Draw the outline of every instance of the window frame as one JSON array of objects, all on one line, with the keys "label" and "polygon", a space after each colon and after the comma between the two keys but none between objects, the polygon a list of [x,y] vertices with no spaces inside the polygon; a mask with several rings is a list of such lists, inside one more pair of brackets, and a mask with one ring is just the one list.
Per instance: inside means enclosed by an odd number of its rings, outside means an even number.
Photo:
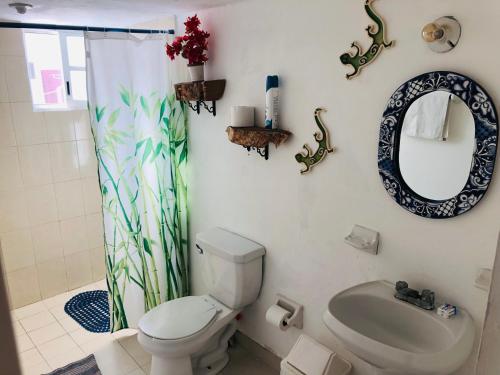
[{"label": "window frame", "polygon": [[[25,56],[25,61],[30,89],[31,98],[33,110],[35,112],[68,111],[86,110],[88,106],[88,99],[84,100],[75,100],[72,95],[73,91],[71,85],[71,71],[82,71],[86,73],[86,66],[82,67],[72,66],[69,63],[68,47],[66,37],[78,36],[83,38],[83,32],[74,30],[56,30],[34,29],[23,29],[23,40]],[[53,35],[57,35],[58,37],[61,60],[63,84],[64,85],[63,90],[65,98],[65,105],[41,104],[34,104],[31,80],[32,73],[29,65],[25,35],[28,33],[33,33]]]}]

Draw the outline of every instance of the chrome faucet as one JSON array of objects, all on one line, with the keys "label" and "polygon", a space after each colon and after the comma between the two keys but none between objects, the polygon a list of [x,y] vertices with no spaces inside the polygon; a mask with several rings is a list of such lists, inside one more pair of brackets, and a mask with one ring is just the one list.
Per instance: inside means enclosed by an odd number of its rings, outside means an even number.
[{"label": "chrome faucet", "polygon": [[426,310],[434,310],[435,306],[435,294],[432,290],[425,289],[420,293],[416,290],[409,288],[408,283],[404,281],[397,281],[395,289],[396,289],[395,298],[409,303]]}]

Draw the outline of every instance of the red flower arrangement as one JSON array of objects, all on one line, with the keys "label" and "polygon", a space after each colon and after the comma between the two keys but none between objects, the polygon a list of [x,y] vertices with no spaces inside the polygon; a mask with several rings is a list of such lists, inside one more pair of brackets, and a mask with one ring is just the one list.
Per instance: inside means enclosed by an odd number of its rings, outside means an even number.
[{"label": "red flower arrangement", "polygon": [[197,65],[202,64],[208,60],[206,53],[208,44],[207,40],[210,35],[209,33],[200,29],[199,27],[201,23],[196,14],[192,17],[188,17],[184,24],[186,27],[185,35],[176,37],[170,46],[167,42],[166,47],[166,52],[170,59],[174,60],[179,54],[187,60],[189,65]]}]

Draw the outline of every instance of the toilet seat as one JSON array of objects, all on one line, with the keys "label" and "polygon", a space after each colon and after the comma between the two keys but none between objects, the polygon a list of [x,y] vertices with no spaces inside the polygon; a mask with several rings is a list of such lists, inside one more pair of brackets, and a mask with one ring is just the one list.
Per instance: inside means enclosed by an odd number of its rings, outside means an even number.
[{"label": "toilet seat", "polygon": [[189,296],[166,302],[152,309],[141,318],[138,325],[140,330],[147,336],[160,340],[180,340],[194,335],[206,329],[214,322],[217,315],[220,311],[216,305],[203,296]]}]

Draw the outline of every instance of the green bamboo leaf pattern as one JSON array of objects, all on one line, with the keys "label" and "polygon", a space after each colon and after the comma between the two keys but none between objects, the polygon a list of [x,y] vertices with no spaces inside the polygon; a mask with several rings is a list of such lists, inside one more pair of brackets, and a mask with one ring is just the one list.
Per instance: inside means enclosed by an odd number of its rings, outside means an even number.
[{"label": "green bamboo leaf pattern", "polygon": [[126,90],[122,85],[120,92],[120,96],[124,104],[128,107],[130,107],[130,94],[128,90]]},{"label": "green bamboo leaf pattern", "polygon": [[158,92],[138,93],[123,85],[118,87],[118,105],[115,109],[108,103],[92,105],[92,131],[96,145],[105,227],[105,245],[107,281],[110,294],[112,332],[135,325],[127,316],[127,304],[137,304],[137,301],[129,301],[130,296],[140,290],[145,313],[164,301],[185,296],[190,294],[188,247],[186,166],[188,154],[187,118],[184,106],[176,100],[174,94],[161,96]]},{"label": "green bamboo leaf pattern", "polygon": [[150,240],[146,238],[143,238],[144,248],[145,251],[151,256],[153,256],[151,247]]},{"label": "green bamboo leaf pattern", "polygon": [[150,139],[149,138],[146,142],[146,144],[143,155],[142,160],[142,164],[144,164],[151,153],[153,149],[152,140]]},{"label": "green bamboo leaf pattern", "polygon": [[115,109],[117,110],[113,111],[108,120],[108,126],[113,126],[116,122],[118,118],[120,111],[120,109]]},{"label": "green bamboo leaf pattern", "polygon": [[95,108],[95,113],[97,122],[100,122],[104,114],[105,108],[106,107],[99,108],[97,105]]},{"label": "green bamboo leaf pattern", "polygon": [[167,98],[164,98],[162,102],[161,101],[159,117],[158,123],[162,123],[161,122],[165,113],[165,111],[167,103]]},{"label": "green bamboo leaf pattern", "polygon": [[150,112],[148,103],[147,99],[143,96],[140,97],[140,102],[142,109],[144,113],[147,117],[150,117]]}]

